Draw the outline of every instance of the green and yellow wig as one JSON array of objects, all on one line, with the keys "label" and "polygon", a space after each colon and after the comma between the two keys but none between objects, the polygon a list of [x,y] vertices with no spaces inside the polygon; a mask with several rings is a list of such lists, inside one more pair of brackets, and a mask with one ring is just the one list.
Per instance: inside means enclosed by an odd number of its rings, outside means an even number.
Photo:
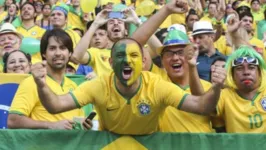
[{"label": "green and yellow wig", "polygon": [[260,74],[259,82],[261,83],[259,89],[257,90],[262,91],[266,88],[266,75],[265,68],[266,70],[266,65],[261,55],[255,51],[252,47],[244,45],[243,45],[241,46],[233,52],[231,56],[227,59],[226,66],[227,74],[226,85],[231,88],[234,89],[238,89],[233,79],[232,68],[232,61],[233,61],[238,58],[248,56],[258,59],[259,62]]}]

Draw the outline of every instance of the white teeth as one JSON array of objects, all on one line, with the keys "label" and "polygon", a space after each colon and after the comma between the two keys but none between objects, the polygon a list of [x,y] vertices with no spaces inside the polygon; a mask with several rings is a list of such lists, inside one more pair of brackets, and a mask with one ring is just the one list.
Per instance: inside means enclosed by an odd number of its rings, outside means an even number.
[{"label": "white teeth", "polygon": [[176,67],[178,67],[182,65],[180,64],[174,64],[171,66]]},{"label": "white teeth", "polygon": [[132,69],[130,68],[124,68],[125,71],[130,71]]}]

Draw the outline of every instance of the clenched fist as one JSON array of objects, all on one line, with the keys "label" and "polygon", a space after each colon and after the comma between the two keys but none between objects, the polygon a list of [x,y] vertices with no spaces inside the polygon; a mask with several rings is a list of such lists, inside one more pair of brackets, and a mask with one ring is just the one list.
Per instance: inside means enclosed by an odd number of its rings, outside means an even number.
[{"label": "clenched fist", "polygon": [[35,81],[35,83],[38,85],[36,86],[43,87],[46,83],[46,77],[47,73],[46,66],[46,61],[42,61],[44,62],[33,64],[31,67],[31,72]]}]

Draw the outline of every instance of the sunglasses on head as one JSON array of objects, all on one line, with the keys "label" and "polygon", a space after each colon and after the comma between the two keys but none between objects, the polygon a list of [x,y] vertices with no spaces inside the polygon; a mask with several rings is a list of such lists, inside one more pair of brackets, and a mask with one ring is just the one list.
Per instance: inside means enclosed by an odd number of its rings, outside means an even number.
[{"label": "sunglasses on head", "polygon": [[247,56],[249,57],[242,57],[238,58],[233,61],[232,62],[232,67],[238,66],[243,64],[245,60],[248,64],[255,65],[259,65],[259,63],[258,59],[251,57]]}]

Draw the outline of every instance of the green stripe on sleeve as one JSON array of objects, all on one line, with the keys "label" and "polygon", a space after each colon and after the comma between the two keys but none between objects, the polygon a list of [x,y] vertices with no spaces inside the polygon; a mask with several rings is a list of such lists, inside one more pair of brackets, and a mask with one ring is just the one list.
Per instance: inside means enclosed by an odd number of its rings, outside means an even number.
[{"label": "green stripe on sleeve", "polygon": [[185,94],[182,98],[177,108],[179,109],[183,106],[182,105],[184,102],[186,98],[189,94]]},{"label": "green stripe on sleeve", "polygon": [[87,52],[89,56],[88,62],[84,65],[89,65],[91,60],[91,55],[89,51],[87,51]]},{"label": "green stripe on sleeve", "polygon": [[26,115],[18,111],[9,111],[9,114],[15,114],[23,116],[27,116]]},{"label": "green stripe on sleeve", "polygon": [[75,96],[72,92],[68,93],[71,95],[78,109],[79,108],[81,107],[79,103],[78,102],[77,98]]}]

